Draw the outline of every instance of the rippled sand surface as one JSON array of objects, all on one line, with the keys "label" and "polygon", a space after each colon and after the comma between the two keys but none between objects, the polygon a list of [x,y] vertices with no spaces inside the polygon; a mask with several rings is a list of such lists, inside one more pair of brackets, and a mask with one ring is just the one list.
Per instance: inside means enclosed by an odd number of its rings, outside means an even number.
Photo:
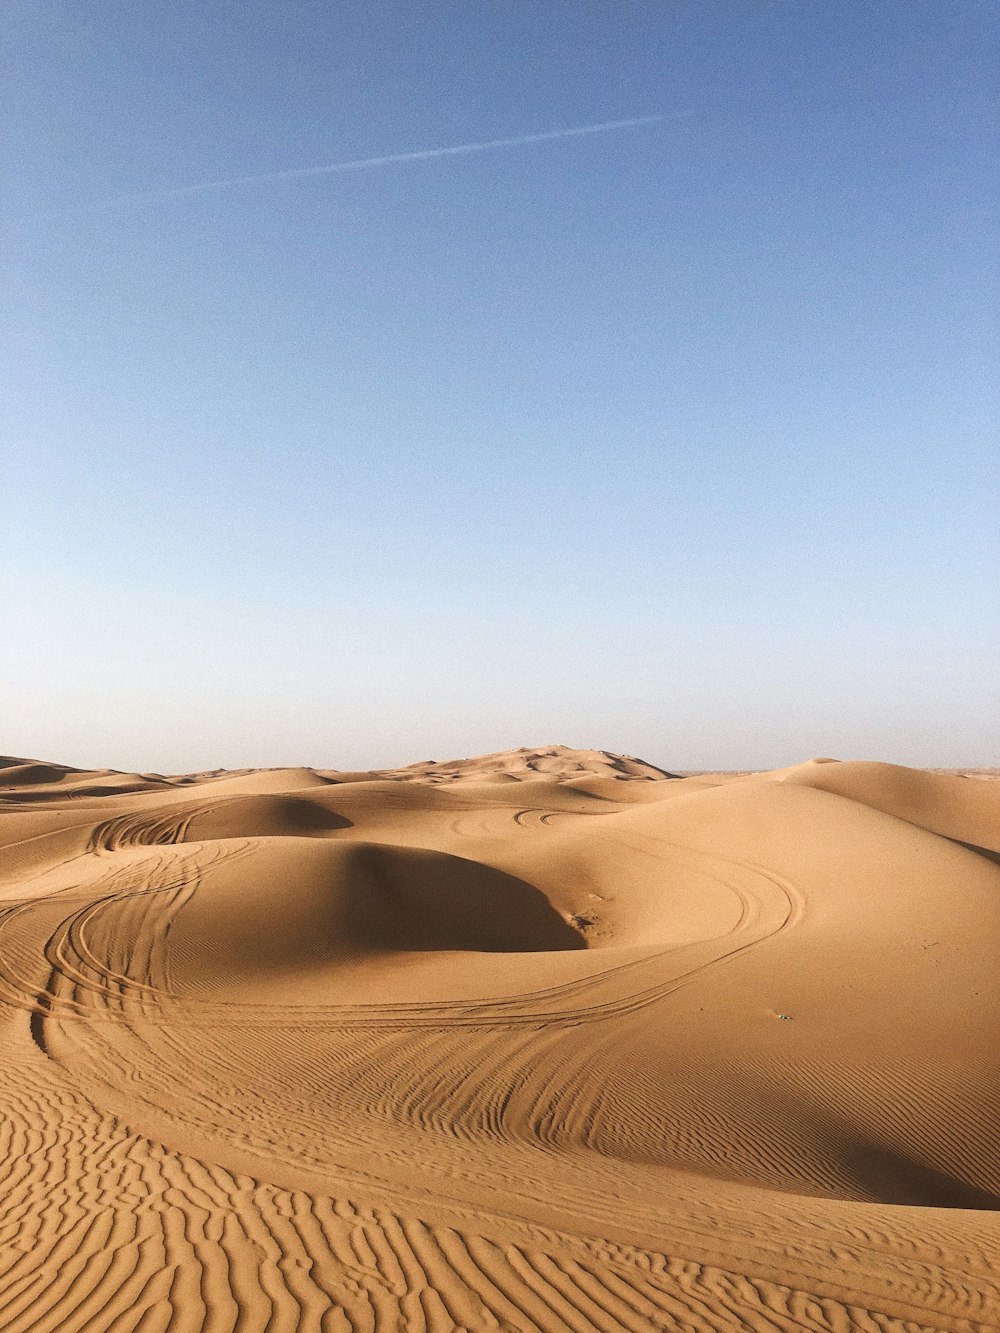
[{"label": "rippled sand surface", "polygon": [[675,777],[631,757],[547,747],[369,774],[298,769],[160,777],[6,760],[0,770],[0,1325],[4,1333],[340,1333],[349,1330],[947,1330],[982,1333],[1000,1328],[1000,1042],[1000,783],[879,764],[818,761],[767,774]]}]

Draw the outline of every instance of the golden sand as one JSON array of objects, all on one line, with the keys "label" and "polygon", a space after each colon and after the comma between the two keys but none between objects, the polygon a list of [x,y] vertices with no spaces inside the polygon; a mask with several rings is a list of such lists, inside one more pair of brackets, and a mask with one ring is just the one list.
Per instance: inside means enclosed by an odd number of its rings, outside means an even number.
[{"label": "golden sand", "polygon": [[1000,1326],[998,930],[1000,919],[1000,784],[882,764],[818,761],[767,774],[675,777],[637,759],[556,746],[364,774],[294,769],[168,777],[79,770],[18,760],[0,761],[0,1007],[5,1057],[0,1068],[0,1329],[5,1333],[336,1333],[352,1330],[925,1330],[985,1333]]}]

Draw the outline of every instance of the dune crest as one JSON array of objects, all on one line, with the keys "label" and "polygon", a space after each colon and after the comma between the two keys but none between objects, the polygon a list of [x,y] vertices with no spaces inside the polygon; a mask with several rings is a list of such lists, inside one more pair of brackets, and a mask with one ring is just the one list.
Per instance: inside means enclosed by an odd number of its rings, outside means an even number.
[{"label": "dune crest", "polygon": [[605,751],[572,749],[561,744],[532,749],[528,747],[463,759],[445,761],[425,760],[401,768],[378,770],[362,773],[330,773],[334,780],[370,780],[379,778],[406,781],[437,783],[494,781],[498,780],[535,781],[571,781],[575,778],[608,778],[616,780],[660,780],[677,776],[634,757],[613,754]]},{"label": "dune crest", "polygon": [[0,1214],[0,1327],[7,1333],[290,1333],[341,1330],[867,1330],[986,1332],[1000,1327],[997,926],[1000,921],[1000,785],[893,765],[819,759],[771,773],[679,776],[633,757],[553,745],[361,773],[301,768],[175,775],[92,772],[26,759],[0,759],[0,987],[3,1210]]}]

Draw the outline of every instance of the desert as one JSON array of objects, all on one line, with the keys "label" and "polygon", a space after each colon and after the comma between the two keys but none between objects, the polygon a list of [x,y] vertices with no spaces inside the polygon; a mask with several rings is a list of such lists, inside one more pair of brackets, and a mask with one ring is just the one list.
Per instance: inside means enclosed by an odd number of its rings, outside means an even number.
[{"label": "desert", "polygon": [[0,1326],[8,1333],[278,1333],[386,1330],[883,1330],[985,1333],[1000,1326],[1000,1167],[997,1054],[1000,791],[995,772],[932,772],[889,764],[818,759],[770,772],[679,775],[632,757],[555,745],[370,772],[295,768],[161,776],[7,759],[0,770],[0,1019],[3,1023]]},{"label": "desert", "polygon": [[997,463],[997,0],[360,0],[134,0],[9,0],[3,7],[3,342],[0,375],[0,1333],[1000,1333],[1000,492]]}]

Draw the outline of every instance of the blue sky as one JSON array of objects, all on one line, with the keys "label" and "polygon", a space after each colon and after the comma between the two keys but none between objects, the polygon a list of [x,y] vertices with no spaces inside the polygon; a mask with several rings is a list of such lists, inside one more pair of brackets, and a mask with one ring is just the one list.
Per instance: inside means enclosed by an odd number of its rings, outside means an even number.
[{"label": "blue sky", "polygon": [[[996,6],[992,3],[585,0],[424,2],[8,0],[3,285],[8,351],[0,374],[7,538],[1,586],[3,750],[79,764],[161,770],[294,763],[350,768],[550,742],[624,750],[673,767],[770,767],[822,754],[932,765],[995,764],[1000,567],[997,472]],[[458,155],[176,195],[185,186],[656,115],[655,123]]]}]

